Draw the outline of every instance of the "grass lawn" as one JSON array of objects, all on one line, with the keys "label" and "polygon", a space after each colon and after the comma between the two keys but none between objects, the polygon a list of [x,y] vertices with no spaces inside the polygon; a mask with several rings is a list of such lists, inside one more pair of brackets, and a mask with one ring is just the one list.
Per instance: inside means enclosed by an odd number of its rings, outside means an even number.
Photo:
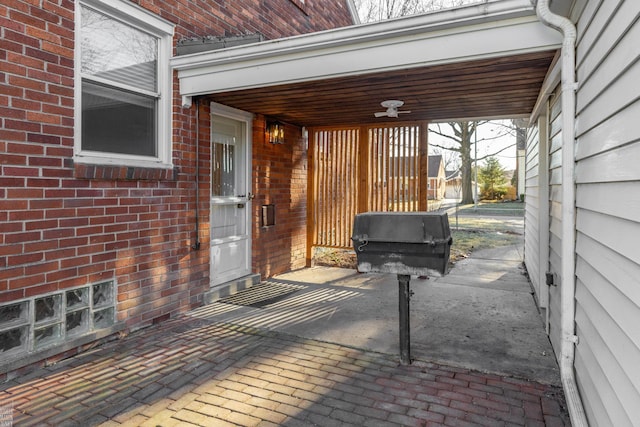
[{"label": "grass lawn", "polygon": [[465,258],[474,250],[491,248],[516,244],[522,239],[522,230],[521,221],[517,220],[503,220],[494,218],[472,217],[458,216],[457,227],[455,216],[449,218],[453,242],[450,259],[454,264],[456,260]]},{"label": "grass lawn", "polygon": [[[463,205],[459,207],[457,218],[455,213],[449,213],[449,222],[453,243],[451,248],[450,263],[454,264],[458,260],[468,257],[472,251],[516,244],[522,239],[523,228],[521,219],[524,215],[524,203],[518,202],[501,202],[481,201],[476,209],[474,205]],[[356,269],[356,261],[355,252],[351,249],[344,249],[315,247],[313,257],[314,265],[321,265]]]},{"label": "grass lawn", "polygon": [[495,201],[481,201],[476,208],[473,204],[467,205],[461,205],[459,208],[459,213],[464,215],[469,214],[484,215],[482,214],[496,215],[519,216],[524,216],[524,210],[525,204],[521,202],[507,201],[509,202]]},{"label": "grass lawn", "polygon": [[[455,214],[449,217],[450,228],[453,240],[450,256],[450,263],[454,265],[457,260],[467,258],[472,251],[516,244],[522,239],[522,220],[505,218],[505,219],[477,216],[472,217],[460,215],[456,224]],[[320,265],[347,268],[356,268],[356,258],[353,249],[343,249],[315,247],[313,256],[315,265]]]}]

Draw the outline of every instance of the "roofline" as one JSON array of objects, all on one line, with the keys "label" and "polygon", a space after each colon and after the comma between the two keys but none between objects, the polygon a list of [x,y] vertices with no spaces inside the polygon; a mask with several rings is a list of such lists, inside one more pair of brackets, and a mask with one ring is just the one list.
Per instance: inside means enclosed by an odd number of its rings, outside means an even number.
[{"label": "roofline", "polygon": [[[529,0],[500,0],[424,14],[340,28],[213,51],[174,57],[171,61],[171,67],[179,72],[181,95],[194,95],[267,86],[409,68],[538,51],[556,49],[561,45],[561,37],[553,30],[540,23]],[[516,30],[519,37],[512,36]]]}]

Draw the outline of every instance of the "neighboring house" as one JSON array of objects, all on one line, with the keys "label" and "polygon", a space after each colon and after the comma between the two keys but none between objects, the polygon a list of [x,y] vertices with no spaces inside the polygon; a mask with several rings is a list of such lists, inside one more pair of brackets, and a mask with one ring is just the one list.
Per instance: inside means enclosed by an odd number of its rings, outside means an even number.
[{"label": "neighboring house", "polygon": [[441,200],[445,197],[446,183],[446,177],[442,155],[430,155],[428,158],[428,189],[427,194],[429,200]]},{"label": "neighboring house", "polygon": [[[265,277],[306,264],[307,232],[315,220],[307,211],[308,156],[319,128],[331,127],[337,136],[348,125],[379,123],[375,115],[384,99],[404,99],[404,119],[425,130],[425,122],[464,117],[519,117],[528,119],[525,176],[525,264],[558,360],[573,425],[633,426],[640,418],[640,254],[636,247],[640,237],[640,129],[636,123],[640,112],[640,2],[619,0],[554,0],[550,12],[546,0],[500,0],[429,14],[306,34],[310,31],[352,23],[345,1],[261,2],[255,20],[246,18],[244,2],[225,2],[225,8],[193,11],[194,2],[145,2],[146,10],[122,0],[88,0],[80,3],[15,1],[1,6],[2,32],[0,59],[1,170],[0,205],[0,340],[4,371],[63,352],[78,352],[83,345],[125,328],[134,329],[157,322],[204,303],[226,283],[256,273]],[[248,33],[263,33],[266,42],[172,57],[172,47],[182,38]],[[135,42],[136,58],[101,54],[110,33],[124,48]],[[118,117],[123,125],[113,129],[100,123],[100,117]],[[367,145],[367,128],[360,127],[350,138]],[[140,74],[122,76],[119,70],[139,66]],[[112,132],[112,145],[100,138],[104,132]],[[402,129],[392,136],[401,140],[410,130]],[[363,160],[371,153],[364,148],[356,153]],[[367,192],[357,181],[354,191]],[[86,55],[77,55],[84,43]]]},{"label": "neighboring house", "polygon": [[445,170],[445,181],[446,179],[445,188],[445,198],[450,199],[461,199],[462,193],[462,184],[461,173],[459,169],[455,170]]},{"label": "neighboring house", "polygon": [[[194,100],[193,106],[183,105],[179,82],[168,61],[178,53],[201,51],[346,26],[358,22],[350,0],[186,1],[75,0],[37,2],[14,0],[0,7],[0,374],[59,354],[70,355],[92,342],[125,329],[135,330],[205,304],[216,284],[240,277],[252,280],[305,266],[305,155],[301,144],[273,145],[265,141],[265,117],[256,115],[248,126],[232,115],[220,118],[211,115],[210,103]],[[285,140],[301,141],[301,129],[286,127]],[[247,158],[253,161],[245,176],[239,171]]]}]

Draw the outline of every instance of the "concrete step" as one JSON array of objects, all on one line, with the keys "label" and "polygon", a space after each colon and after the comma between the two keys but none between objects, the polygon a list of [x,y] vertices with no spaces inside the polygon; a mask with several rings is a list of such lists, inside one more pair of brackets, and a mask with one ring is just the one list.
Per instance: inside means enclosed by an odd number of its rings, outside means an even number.
[{"label": "concrete step", "polygon": [[258,274],[251,274],[216,286],[204,294],[204,301],[206,305],[228,296],[232,295],[256,285],[261,282],[261,276]]}]

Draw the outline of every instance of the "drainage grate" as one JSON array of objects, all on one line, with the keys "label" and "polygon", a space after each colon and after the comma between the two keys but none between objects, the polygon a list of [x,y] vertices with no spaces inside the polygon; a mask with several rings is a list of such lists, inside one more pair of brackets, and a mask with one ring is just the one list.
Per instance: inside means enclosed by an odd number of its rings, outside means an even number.
[{"label": "drainage grate", "polygon": [[294,285],[271,282],[263,282],[247,289],[221,299],[216,302],[222,303],[259,308],[269,305],[285,299],[305,287],[301,285]]}]

